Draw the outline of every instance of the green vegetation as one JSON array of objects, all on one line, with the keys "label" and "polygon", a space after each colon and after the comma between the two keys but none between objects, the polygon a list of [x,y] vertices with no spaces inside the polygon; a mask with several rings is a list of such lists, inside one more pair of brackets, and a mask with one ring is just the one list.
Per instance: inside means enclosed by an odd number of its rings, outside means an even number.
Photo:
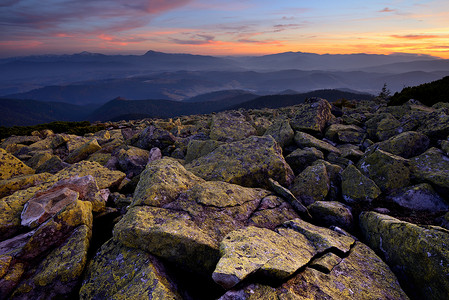
[{"label": "green vegetation", "polygon": [[436,103],[441,102],[449,102],[449,75],[439,80],[413,87],[407,87],[403,89],[400,93],[395,93],[391,98],[388,105],[399,105],[403,104],[409,100],[413,99],[417,100],[426,105],[431,106]]},{"label": "green vegetation", "polygon": [[22,136],[29,135],[34,131],[38,131],[46,129],[49,129],[56,133],[66,133],[73,134],[81,136],[87,133],[93,133],[105,129],[105,124],[94,124],[94,125],[87,121],[77,122],[71,122],[57,121],[51,123],[29,126],[18,126],[8,127],[0,126],[0,139],[8,137],[12,135]]}]

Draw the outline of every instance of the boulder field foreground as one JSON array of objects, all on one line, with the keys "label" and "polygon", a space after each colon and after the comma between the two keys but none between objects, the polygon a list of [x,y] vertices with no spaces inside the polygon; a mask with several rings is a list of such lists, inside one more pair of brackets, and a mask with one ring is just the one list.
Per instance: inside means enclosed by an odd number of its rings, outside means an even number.
[{"label": "boulder field foreground", "polygon": [[440,102],[429,108],[413,100],[401,106],[388,106],[380,100],[360,101],[339,108],[318,97],[300,105],[278,109],[243,110],[181,117],[175,120],[150,119],[107,123],[107,130],[81,136],[54,133],[48,130],[33,132],[31,136],[12,136],[0,142],[0,299],[363,299],[448,299],[449,288],[449,104]]}]

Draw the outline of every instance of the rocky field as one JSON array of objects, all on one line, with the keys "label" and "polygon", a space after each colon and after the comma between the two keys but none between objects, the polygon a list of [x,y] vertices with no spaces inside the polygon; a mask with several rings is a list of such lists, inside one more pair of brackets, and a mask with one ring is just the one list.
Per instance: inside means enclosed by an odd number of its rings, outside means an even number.
[{"label": "rocky field", "polygon": [[438,103],[429,107],[412,100],[401,106],[388,106],[380,100],[339,103],[337,107],[323,99],[309,99],[305,104],[279,109],[244,110],[181,117],[175,120],[150,119],[106,124],[109,129],[82,136],[58,134],[45,130],[26,136],[11,136],[0,143],[0,299],[448,299],[449,286],[449,103]]}]

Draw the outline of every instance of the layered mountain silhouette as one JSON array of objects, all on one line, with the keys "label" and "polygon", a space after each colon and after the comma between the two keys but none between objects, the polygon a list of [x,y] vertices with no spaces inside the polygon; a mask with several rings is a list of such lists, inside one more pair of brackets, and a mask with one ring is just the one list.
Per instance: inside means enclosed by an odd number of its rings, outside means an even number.
[{"label": "layered mountain silhouette", "polygon": [[138,119],[155,117],[168,118],[184,115],[203,114],[231,109],[244,108],[282,107],[302,103],[309,97],[325,97],[331,101],[344,98],[349,99],[371,99],[373,95],[331,90],[320,90],[308,93],[283,95],[260,96],[240,90],[228,90],[217,92],[209,93],[192,98],[185,101],[177,101],[161,99],[137,100],[128,100],[122,97],[117,97],[102,105],[76,105],[59,102],[47,102],[32,100],[10,99],[0,99],[0,104],[2,108],[0,112],[0,126],[32,125],[56,121],[113,121]]}]

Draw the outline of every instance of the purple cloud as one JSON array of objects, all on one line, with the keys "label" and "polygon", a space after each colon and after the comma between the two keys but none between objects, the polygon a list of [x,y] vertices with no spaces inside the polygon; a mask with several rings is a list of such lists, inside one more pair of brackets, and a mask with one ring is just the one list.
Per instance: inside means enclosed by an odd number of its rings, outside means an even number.
[{"label": "purple cloud", "polygon": [[1,4],[0,18],[3,29],[2,39],[5,39],[5,32],[9,35],[6,39],[22,35],[50,35],[56,32],[88,33],[97,34],[100,32],[113,33],[119,32],[141,27],[149,23],[153,16],[172,9],[186,5],[193,0],[135,0],[131,1],[123,0],[49,0],[45,1],[31,0],[8,0]]}]

